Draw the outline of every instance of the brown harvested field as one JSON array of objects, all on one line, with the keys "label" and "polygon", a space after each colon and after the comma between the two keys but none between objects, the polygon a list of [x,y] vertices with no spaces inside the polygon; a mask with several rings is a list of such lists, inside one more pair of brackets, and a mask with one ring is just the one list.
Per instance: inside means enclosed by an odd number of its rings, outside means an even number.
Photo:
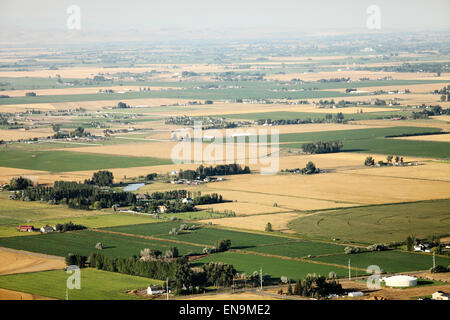
[{"label": "brown harvested field", "polygon": [[450,244],[450,237],[442,237],[440,240],[441,243],[446,244]]},{"label": "brown harvested field", "polygon": [[[173,69],[174,64],[159,65],[161,64],[150,64],[144,67],[120,67],[114,68],[92,67],[62,68],[55,70],[42,69],[26,71],[4,71],[0,72],[0,77],[43,77],[47,78],[50,77],[54,78],[59,74],[63,78],[91,78],[98,74],[103,74],[107,78],[112,76],[113,74],[125,72],[136,73],[151,72],[152,70],[163,71],[168,71],[171,73],[163,76],[169,77],[181,75],[182,71],[203,72],[223,72],[226,70],[224,66],[211,64],[179,64],[175,65],[180,69]],[[179,79],[174,79],[174,81]]]},{"label": "brown harvested field", "polygon": [[450,142],[450,134],[440,134],[436,135],[426,135],[418,136],[402,137],[398,137],[393,139],[409,140],[418,141],[416,140],[423,141],[429,141],[446,142]]},{"label": "brown harvested field", "polygon": [[[371,126],[355,124],[337,124],[318,123],[314,124],[282,125],[269,127],[265,126],[252,126],[251,130],[255,130],[255,132],[264,132],[262,130],[266,130],[269,135],[272,130],[278,130],[280,134],[291,133],[301,133],[312,132],[331,131],[348,130],[381,127],[379,126]],[[170,139],[173,132],[181,132],[186,131],[192,132],[192,130],[188,128],[184,128],[173,126],[166,126],[169,128],[159,131],[158,128],[161,128],[160,121],[153,121],[151,122],[143,122],[135,126],[136,127],[142,126],[147,128],[150,127],[154,129],[154,133],[145,138],[154,139]],[[203,135],[215,135],[215,132],[220,132],[224,136],[237,129],[219,129],[213,131],[207,130],[203,131]],[[247,128],[243,128],[243,132],[247,132]]]},{"label": "brown harvested field", "polygon": [[422,165],[414,166],[392,167],[385,167],[364,169],[346,170],[345,173],[350,174],[366,176],[366,175],[384,177],[391,177],[408,179],[427,180],[434,181],[432,180],[450,182],[450,164],[442,162],[434,161],[432,162],[422,162]]},{"label": "brown harvested field", "polygon": [[128,144],[118,145],[107,145],[101,146],[83,147],[71,148],[70,150],[74,152],[81,152],[101,154],[124,155],[146,157],[155,157],[159,158],[170,159],[172,149],[177,145],[177,142],[168,141],[166,142],[149,142]]},{"label": "brown harvested field", "polygon": [[[170,141],[158,142],[149,140],[149,142],[140,142],[137,139],[136,143],[131,144],[78,147],[69,149],[74,152],[81,152],[101,154],[121,155],[159,158],[168,159],[187,160],[194,161],[194,148],[196,144],[192,143],[190,145],[186,143],[186,150],[176,149],[184,144],[177,142]],[[282,156],[279,158],[280,162],[280,169],[295,168],[306,165],[307,161],[312,161],[321,168],[326,169],[336,168],[350,166],[361,166],[365,158],[363,154],[341,153],[335,154],[306,155],[294,156]],[[217,144],[201,143],[203,163],[214,163],[216,159],[218,163],[223,162],[230,157],[235,160],[241,160],[245,159],[245,162],[250,164],[251,169],[256,170],[266,166],[261,164],[261,160],[253,163],[249,163],[249,144],[246,145],[238,143],[234,143],[234,156],[227,151],[225,144],[221,146]],[[237,155],[237,148],[245,145],[245,154]],[[222,151],[222,156],[217,155],[213,152],[215,147]],[[349,125],[339,128],[360,128],[357,126]],[[282,130],[290,131],[289,126],[283,126]],[[306,129],[312,132],[314,128],[306,126]],[[155,139],[155,136],[149,136],[148,139]],[[159,136],[164,138],[164,132]],[[206,136],[212,133],[206,132]],[[336,129],[341,125],[336,125]],[[324,128],[319,126],[317,129]],[[269,134],[273,131],[269,130]],[[172,159],[172,151],[174,156]],[[66,150],[62,148],[59,150]],[[175,167],[179,166],[174,164]]]},{"label": "brown harvested field", "polygon": [[29,252],[0,248],[0,275],[21,273],[64,269],[66,265],[64,258],[51,256]]},{"label": "brown harvested field", "polygon": [[[450,190],[448,182],[440,181],[417,180],[370,175],[370,169],[367,169],[367,175],[358,175],[350,173],[341,172],[312,175],[285,174],[275,175],[261,175],[257,174],[236,176],[226,181],[209,185],[211,189],[229,190],[238,193],[246,193],[253,194],[252,199],[262,195],[272,199],[289,197],[298,203],[298,209],[310,200],[319,201],[333,201],[346,204],[375,204],[414,201],[436,199],[445,199],[450,197]],[[273,200],[283,207],[284,202]]]},{"label": "brown harvested field", "polygon": [[399,121],[391,120],[362,120],[352,122],[360,125],[377,126],[383,127],[390,126],[405,126],[422,127],[426,127],[439,128],[445,131],[450,131],[450,122],[439,120],[433,119],[431,120],[397,120]]},{"label": "brown harvested field", "polygon": [[228,202],[211,205],[201,205],[195,206],[200,209],[205,209],[212,208],[216,212],[223,212],[226,210],[231,210],[236,213],[237,216],[242,216],[271,213],[269,214],[280,212],[284,212],[289,210],[268,205],[263,205],[255,203],[248,203],[242,201],[238,202]]},{"label": "brown harvested field", "polygon": [[[149,136],[148,139],[150,142],[116,145],[112,145],[85,147],[81,147],[71,148],[70,150],[74,152],[82,152],[100,154],[125,155],[131,156],[148,157],[167,159],[175,159],[178,161],[187,161],[192,162],[196,160],[194,150],[196,146],[194,143],[190,144],[186,143],[182,144],[178,142],[168,141],[163,141],[153,142],[149,139],[157,139],[153,136]],[[207,164],[222,163],[227,159],[226,145],[202,143],[201,145],[203,163]],[[247,154],[243,156],[238,156],[236,151],[239,145],[244,146],[244,144],[235,144],[234,149],[234,156],[231,154],[232,163],[245,158],[247,163],[249,158],[248,151],[248,146],[246,146]],[[213,151],[216,147],[222,150],[222,156],[217,155],[217,158]],[[183,146],[187,147],[185,151]],[[60,151],[65,149],[56,149]]]},{"label": "brown harvested field", "polygon": [[449,272],[445,273],[434,273],[427,272],[423,273],[411,274],[413,276],[431,280],[443,282],[448,282],[450,285],[450,274]]},{"label": "brown harvested field", "polygon": [[10,290],[0,288],[0,300],[57,300],[55,299],[54,299],[37,295],[26,293]]},{"label": "brown harvested field", "polygon": [[[110,86],[108,87],[89,87],[73,88],[49,89],[43,89],[33,90],[38,96],[53,95],[94,94],[101,90],[113,90],[117,92],[124,91],[137,92],[141,87],[149,88],[153,91],[167,90],[167,87],[149,86]],[[2,94],[7,95],[11,97],[24,97],[26,92],[28,92],[31,90],[7,90],[2,92]],[[169,87],[174,90],[178,90],[178,87]]]},{"label": "brown harvested field", "polygon": [[30,170],[24,169],[20,169],[4,167],[0,167],[0,182],[3,183],[9,183],[9,182],[12,177],[27,176],[36,177],[39,179],[39,183],[41,182],[39,178],[40,176],[49,174],[45,171]]},{"label": "brown harvested field", "polygon": [[206,190],[209,192],[213,192],[221,194],[226,200],[234,200],[251,204],[260,205],[264,206],[260,213],[265,213],[264,207],[272,206],[277,202],[278,209],[295,210],[315,210],[331,208],[345,207],[357,205],[359,203],[341,201],[335,197],[329,200],[325,199],[317,199],[306,194],[292,195],[285,195],[285,188],[278,186],[277,187],[261,185],[263,189],[252,189],[248,191],[243,188],[233,188],[235,187],[232,183],[226,186],[221,187],[218,182],[215,185],[211,184],[211,188]]},{"label": "brown harvested field", "polygon": [[20,139],[30,139],[36,137],[40,138],[41,137],[46,137],[50,136],[54,134],[53,130],[50,128],[39,128],[37,129],[32,129],[28,130],[20,129],[14,129],[9,130],[5,129],[0,129],[0,140],[9,141],[16,141]]},{"label": "brown harvested field", "polygon": [[370,299],[374,297],[382,297],[388,300],[408,300],[414,298],[431,295],[433,293],[440,290],[440,291],[449,292],[450,288],[450,284],[440,285],[432,285],[420,286],[409,288],[395,288],[383,287],[378,290],[374,290],[368,289],[366,283],[357,281],[341,280],[339,282],[344,289],[356,291],[360,291],[364,292],[364,297],[354,297],[356,298],[348,297],[343,299],[359,300],[363,300]]},{"label": "brown harvested field", "polygon": [[262,295],[255,293],[245,292],[243,293],[239,293],[231,294],[233,293],[223,294],[214,294],[196,295],[194,296],[181,299],[182,300],[279,300],[275,297],[266,295]]},{"label": "brown harvested field", "polygon": [[251,230],[261,231],[265,231],[266,226],[268,222],[270,222],[274,231],[289,232],[294,232],[288,228],[287,224],[291,221],[303,215],[302,214],[292,213],[276,213],[274,214],[257,215],[242,217],[230,217],[226,218],[214,219],[201,220],[200,222],[207,223],[211,222],[212,224],[227,227],[237,228]]},{"label": "brown harvested field", "polygon": [[130,105],[135,106],[143,105],[151,107],[158,107],[162,105],[179,104],[184,104],[189,101],[184,99],[160,98],[149,98],[147,99],[128,99],[106,100],[85,101],[75,102],[44,103],[17,104],[3,105],[2,108],[5,112],[16,112],[34,109],[37,110],[54,110],[83,108],[90,111],[100,110],[104,107],[109,107],[116,106],[118,102],[124,102]]},{"label": "brown harvested field", "polygon": [[361,110],[365,113],[376,112],[397,111],[401,110],[397,108],[390,108],[387,110],[386,108],[372,107],[351,107],[341,108],[331,109],[312,107],[304,107],[306,108],[302,108],[301,112],[323,113],[329,113],[333,114],[337,113],[350,114],[354,114],[360,112]]}]

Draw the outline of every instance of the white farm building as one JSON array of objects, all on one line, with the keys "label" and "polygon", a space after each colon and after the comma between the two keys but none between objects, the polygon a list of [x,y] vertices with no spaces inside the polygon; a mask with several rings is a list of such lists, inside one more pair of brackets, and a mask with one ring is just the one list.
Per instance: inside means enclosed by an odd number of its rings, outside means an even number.
[{"label": "white farm building", "polygon": [[147,289],[147,294],[150,295],[156,295],[163,294],[165,292],[163,288],[160,286],[149,286]]},{"label": "white farm building", "polygon": [[417,285],[417,278],[415,277],[404,275],[395,275],[397,276],[386,277],[382,278],[382,281],[384,281],[386,286],[391,287],[412,287]]}]

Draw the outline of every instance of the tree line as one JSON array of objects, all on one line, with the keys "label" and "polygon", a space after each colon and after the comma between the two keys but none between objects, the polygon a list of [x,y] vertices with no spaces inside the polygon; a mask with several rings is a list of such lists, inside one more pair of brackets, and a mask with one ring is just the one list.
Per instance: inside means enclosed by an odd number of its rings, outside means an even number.
[{"label": "tree line", "polygon": [[255,121],[259,125],[265,125],[263,124],[272,125],[285,125],[298,124],[321,123],[345,123],[346,121],[343,113],[340,112],[335,114],[326,114],[324,118],[316,118],[314,119],[310,118],[298,119],[300,118],[294,119],[259,119]]},{"label": "tree line", "polygon": [[232,175],[239,174],[246,174],[250,173],[250,168],[246,165],[243,169],[241,165],[234,163],[236,164],[229,164],[213,166],[209,166],[209,167],[201,165],[195,170],[180,170],[178,174],[178,178],[181,179],[193,180],[196,179],[203,179],[210,176]]},{"label": "tree line", "polygon": [[21,177],[11,179],[9,188],[16,191],[9,198],[13,200],[34,201],[44,201],[50,204],[64,204],[73,209],[79,209],[88,210],[92,208],[99,210],[103,208],[112,208],[128,206],[132,207],[148,213],[152,213],[157,211],[158,206],[166,206],[165,212],[170,213],[195,211],[195,205],[211,204],[225,202],[222,196],[216,193],[204,195],[199,194],[190,201],[184,203],[181,199],[190,198],[192,193],[185,190],[174,190],[163,192],[155,192],[143,199],[138,200],[135,194],[131,192],[119,191],[112,191],[105,187],[111,186],[114,178],[112,173],[108,171],[98,171],[93,174],[92,179],[86,180],[82,183],[71,181],[55,181],[53,187],[45,186],[39,186],[33,187],[31,181]]},{"label": "tree line", "polygon": [[175,287],[178,293],[193,287],[220,286],[230,286],[236,273],[235,268],[229,264],[213,262],[203,265],[201,269],[195,271],[190,268],[187,256],[170,259],[157,258],[149,260],[143,259],[137,255],[127,258],[118,257],[114,258],[107,257],[102,254],[94,251],[89,257],[69,254],[66,258],[66,265],[76,265],[82,268],[88,263],[90,267],[106,271],[144,277],[161,280],[169,279],[171,285]]},{"label": "tree line", "polygon": [[313,143],[304,143],[302,146],[302,150],[307,153],[312,154],[331,153],[340,152],[343,146],[343,142],[336,140],[338,141],[321,142],[321,141]]}]

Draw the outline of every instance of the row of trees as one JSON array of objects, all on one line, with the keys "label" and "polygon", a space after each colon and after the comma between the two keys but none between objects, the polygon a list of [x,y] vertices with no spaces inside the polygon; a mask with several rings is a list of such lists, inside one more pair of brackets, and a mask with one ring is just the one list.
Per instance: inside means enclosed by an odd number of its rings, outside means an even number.
[{"label": "row of trees", "polygon": [[331,294],[339,294],[343,292],[342,286],[338,282],[336,273],[330,272],[327,278],[324,276],[313,274],[309,274],[302,280],[297,280],[294,287],[293,294],[302,296],[319,298]]},{"label": "row of trees", "polygon": [[56,181],[53,187],[44,187],[40,186],[36,187],[29,187],[23,190],[17,191],[10,198],[14,200],[35,201],[45,201],[52,204],[65,204],[74,209],[89,209],[94,203],[97,208],[109,208],[116,204],[121,206],[136,205],[136,195],[128,192],[115,191],[117,192],[104,191],[93,185],[74,182]]},{"label": "row of trees", "polygon": [[57,130],[53,136],[51,137],[54,139],[63,139],[70,138],[83,137],[87,137],[91,135],[90,133],[85,131],[83,127],[77,127],[75,130],[68,133],[63,133],[59,131],[60,129],[60,127],[56,125],[55,125],[51,127],[54,129],[52,130]]},{"label": "row of trees", "polygon": [[[156,212],[159,206],[166,206],[165,212],[187,212],[195,210],[195,205],[211,204],[220,203],[225,201],[222,196],[216,193],[204,195],[198,194],[192,201],[184,202],[183,199],[187,198],[191,198],[192,193],[185,190],[174,190],[163,192],[155,192],[143,199],[138,199],[134,193],[121,191],[113,191],[103,188],[103,187],[112,185],[114,178],[112,173],[108,171],[98,171],[93,174],[92,179],[87,180],[83,183],[62,181],[56,181],[53,187],[48,187],[40,186],[32,187],[32,181],[21,177],[11,179],[9,188],[17,191],[9,197],[14,200],[33,201],[43,201],[53,204],[65,204],[74,209],[89,209],[92,207],[97,210],[104,208],[108,208],[120,206],[131,206],[134,208],[140,207],[145,212],[151,213]],[[230,170],[237,170],[241,168],[232,166],[227,168]]]},{"label": "row of trees", "polygon": [[341,141],[334,141],[324,142],[318,141],[320,142],[312,143],[304,143],[302,146],[303,151],[310,154],[332,153],[338,152],[342,149],[343,145]]},{"label": "row of trees", "polygon": [[[186,256],[169,260],[165,259],[155,258],[154,256],[160,253],[145,248],[141,258],[135,256],[128,258],[109,258],[100,253],[92,253],[89,258],[89,263],[91,267],[101,270],[151,278],[155,279],[164,280],[168,278],[171,284],[178,290],[186,289],[196,286],[202,287],[210,285],[221,286],[230,286],[236,273],[235,268],[230,264],[212,262],[208,264],[203,265],[202,269],[194,272],[190,267]],[[68,257],[67,262],[72,264],[74,259]],[[143,259],[147,254],[153,257],[150,259]]]},{"label": "row of trees", "polygon": [[8,189],[11,190],[22,190],[27,188],[33,186],[33,182],[31,180],[24,178],[21,176],[19,177],[10,179],[10,181]]},{"label": "row of trees", "polygon": [[[382,160],[378,161],[378,165],[381,166],[388,164],[388,165],[392,165],[393,159],[395,163],[403,165],[404,162],[403,157],[398,156],[394,156],[390,155],[386,158],[387,163],[386,163],[383,161]],[[371,156],[367,156],[364,162],[365,167],[366,166],[374,166],[375,164],[375,159]]]},{"label": "row of trees", "polygon": [[90,180],[85,180],[85,184],[91,184],[99,186],[110,186],[113,184],[114,178],[113,173],[109,171],[105,170],[95,172]]},{"label": "row of trees", "polygon": [[210,176],[224,175],[246,174],[250,173],[250,168],[246,165],[243,169],[241,165],[234,163],[236,164],[229,164],[213,166],[208,167],[201,165],[195,170],[180,170],[178,176],[179,179],[185,179],[190,180],[199,179],[203,179]]},{"label": "row of trees", "polygon": [[280,171],[283,172],[300,173],[303,174],[313,174],[320,173],[320,169],[316,167],[314,163],[311,161],[309,161],[304,168],[300,169],[301,168],[289,169],[285,169]]},{"label": "row of trees", "polygon": [[345,123],[346,121],[343,113],[340,112],[335,114],[326,114],[324,118],[319,118],[311,119],[313,118],[298,119],[300,118],[294,119],[259,119],[255,121],[259,125],[265,125],[263,124],[272,125],[285,125],[298,124],[321,123]]},{"label": "row of trees", "polygon": [[72,231],[79,230],[83,230],[87,228],[86,226],[75,224],[70,221],[70,222],[62,224],[56,224],[55,226],[55,230],[61,232]]}]

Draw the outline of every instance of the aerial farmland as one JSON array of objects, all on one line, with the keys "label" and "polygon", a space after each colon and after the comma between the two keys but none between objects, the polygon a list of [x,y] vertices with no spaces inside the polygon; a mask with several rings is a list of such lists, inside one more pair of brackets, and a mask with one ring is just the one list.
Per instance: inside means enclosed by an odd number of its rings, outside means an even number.
[{"label": "aerial farmland", "polygon": [[[333,36],[316,33],[290,38],[200,42],[89,42],[85,47],[48,41],[20,44],[4,38],[0,50],[0,300],[162,300],[328,299],[339,300],[383,299],[404,300],[430,299],[435,292],[450,294],[450,53],[450,33],[442,32],[373,33],[370,37],[346,31]],[[417,278],[417,286],[410,288],[367,287],[365,281],[374,274],[380,278],[409,275]],[[65,287],[71,269],[80,271],[82,289]]]}]

